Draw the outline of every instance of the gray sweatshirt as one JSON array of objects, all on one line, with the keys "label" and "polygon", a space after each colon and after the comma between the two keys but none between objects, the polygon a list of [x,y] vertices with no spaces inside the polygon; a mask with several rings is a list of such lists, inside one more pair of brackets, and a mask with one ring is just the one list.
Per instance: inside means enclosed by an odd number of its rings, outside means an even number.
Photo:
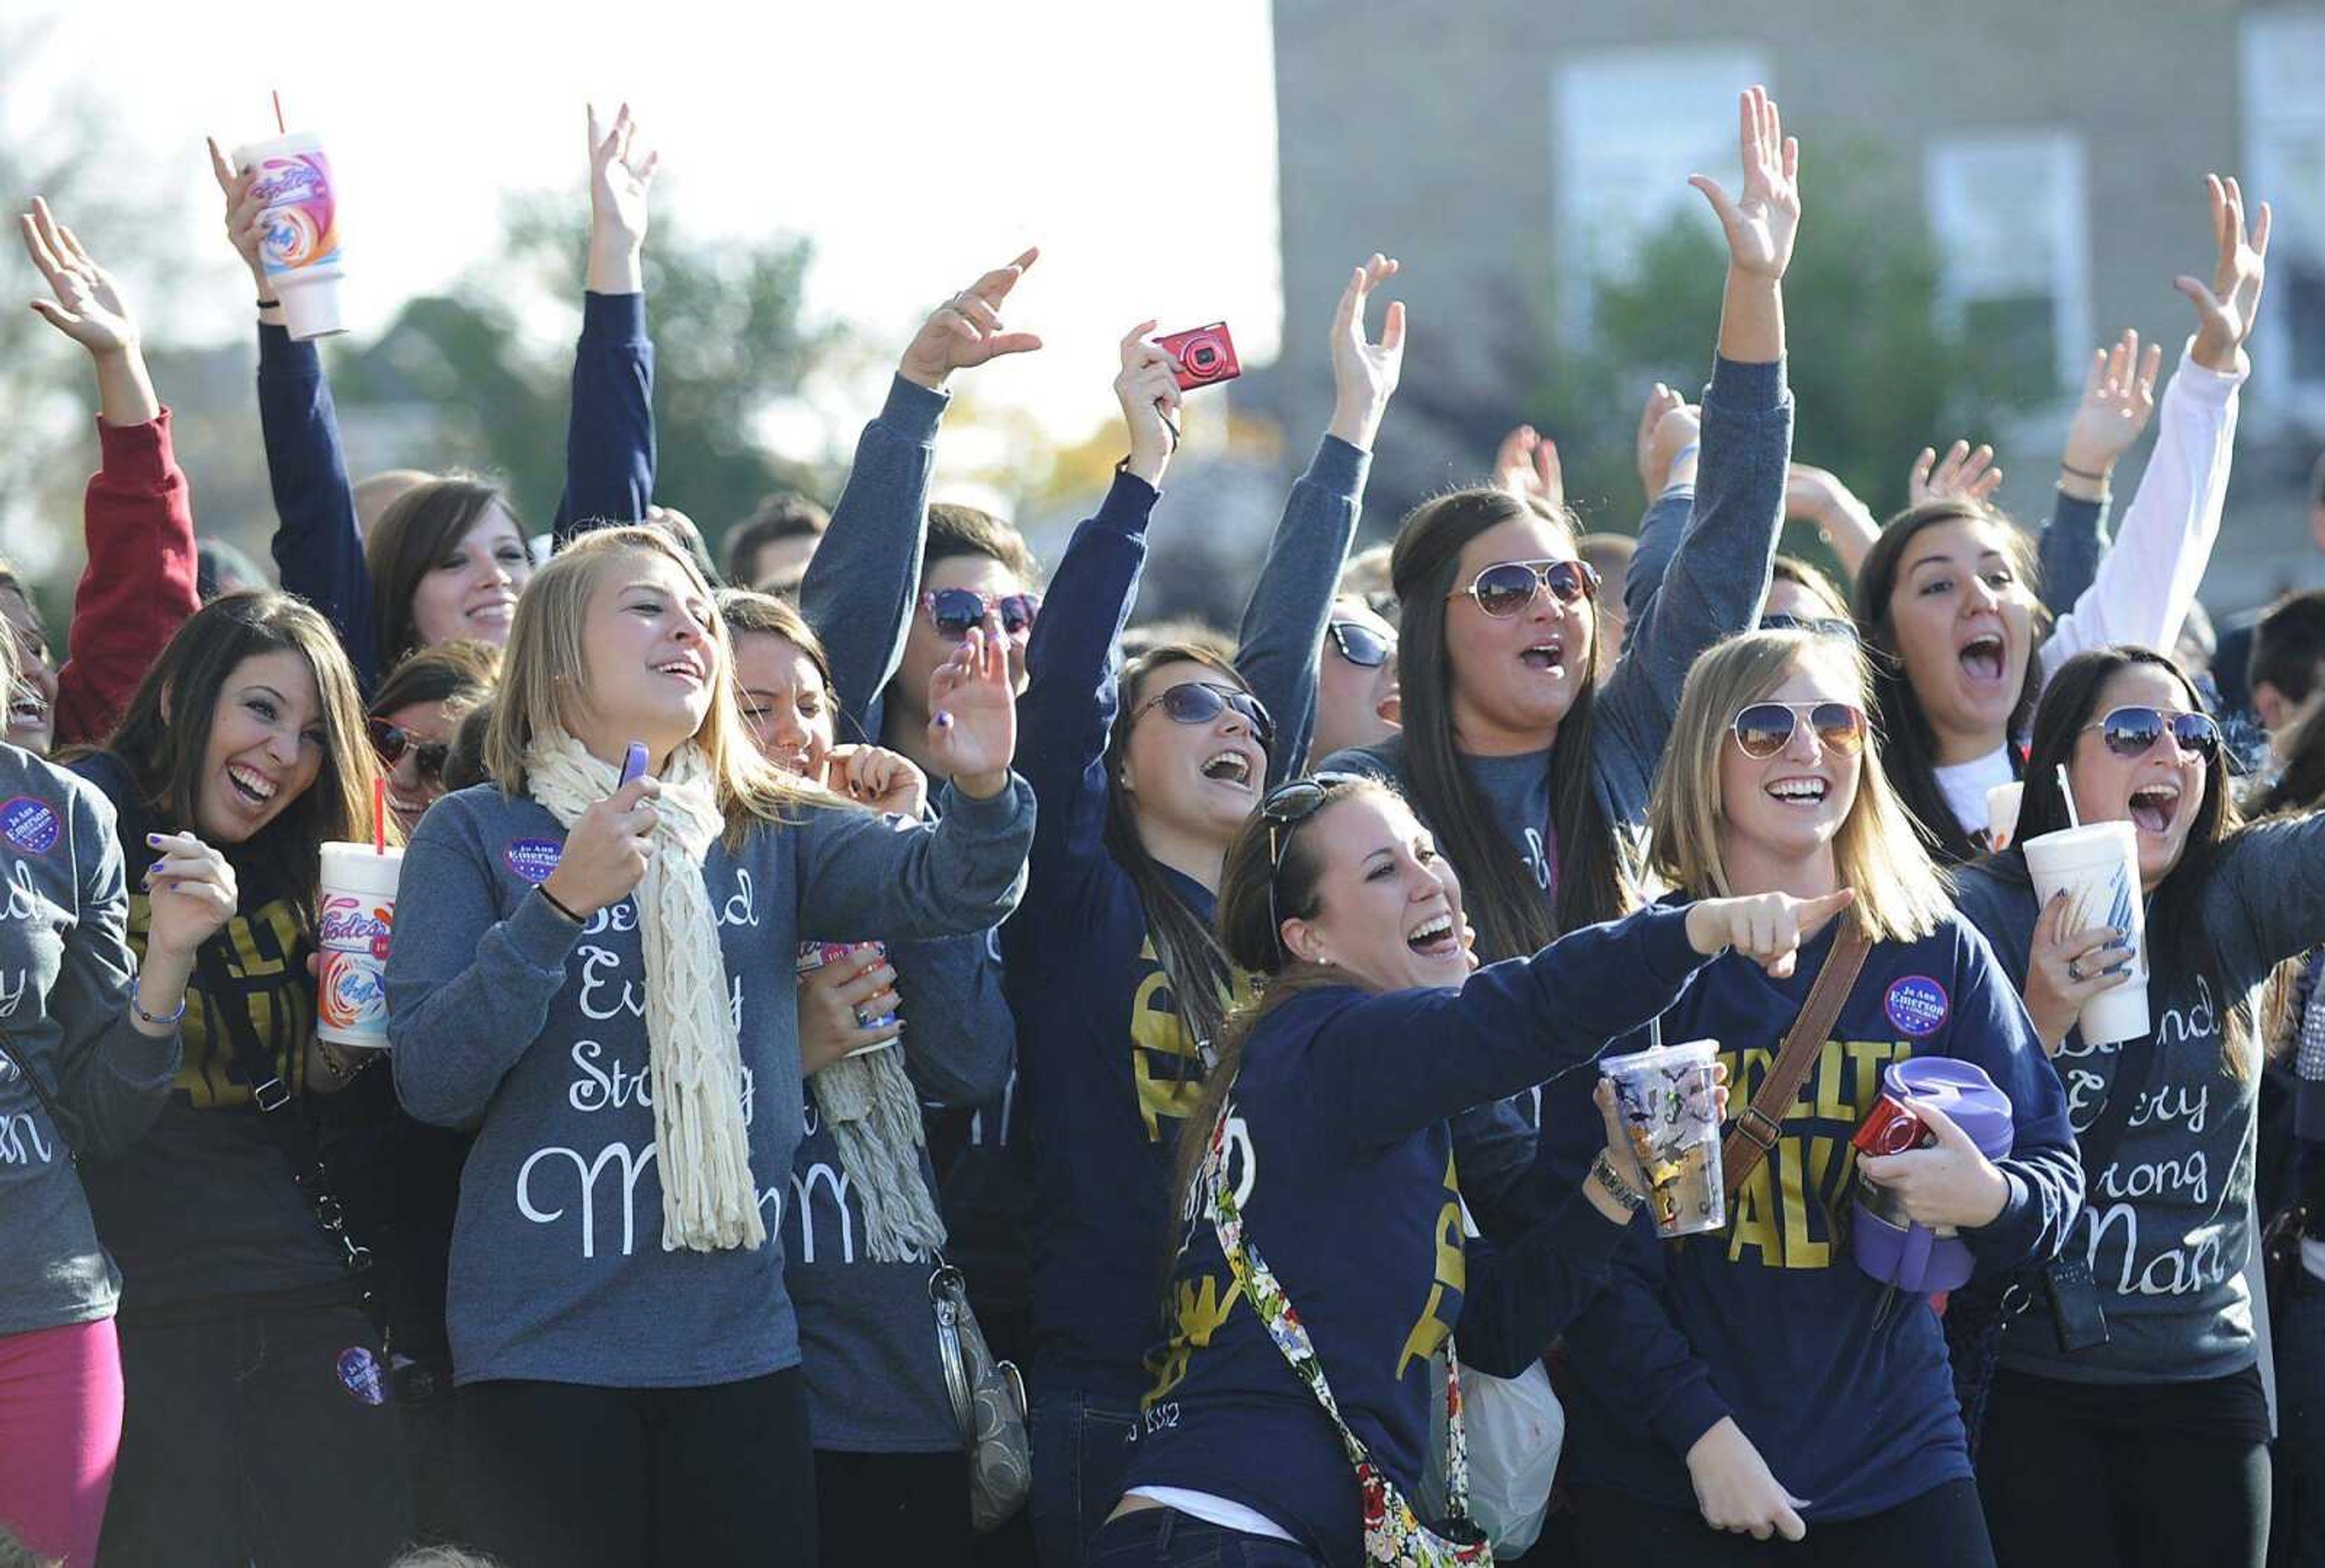
[{"label": "gray sweatshirt", "polygon": [[[134,1028],[129,1010],[136,967],[126,940],[127,895],[113,809],[93,784],[12,746],[0,746],[0,864],[6,885],[0,905],[0,1336],[110,1318],[117,1306],[121,1276],[100,1243],[73,1157],[123,1149],[142,1135],[161,1110],[180,1062],[180,1037],[148,1038]],[[43,1093],[64,1122],[53,1120]]]},{"label": "gray sweatshirt", "polygon": [[[2223,1067],[2222,1016],[2234,1002],[2255,994],[2275,965],[2325,939],[2325,815],[2251,827],[2225,848],[2220,863],[2178,919],[2200,921],[2217,950],[2213,976],[2169,974],[2156,963],[2148,997],[2156,1055],[2111,1164],[2086,1174],[2085,1205],[2067,1244],[2067,1255],[2088,1257],[2109,1326],[2109,1343],[2084,1352],[2061,1354],[2040,1291],[2031,1310],[2012,1321],[2001,1350],[2005,1366],[2067,1381],[2111,1384],[2208,1379],[2242,1371],[2256,1360],[2251,1302],[2242,1272],[2250,1245],[2259,1070],[2238,1081]],[[1959,868],[1957,901],[1964,915],[1984,931],[2014,983],[2024,989],[2038,905],[2021,858],[2014,853]],[[2117,1047],[2089,1044],[2071,1031],[2053,1062],[2065,1087],[2070,1123],[2080,1133],[2095,1120],[2115,1089]],[[2151,951],[2158,909],[2149,901]]]},{"label": "gray sweatshirt", "polygon": [[560,853],[565,830],[537,803],[484,785],[445,797],[424,818],[405,857],[398,933],[386,974],[396,1087],[407,1110],[438,1125],[479,1127],[463,1176],[447,1299],[456,1381],[525,1378],[616,1387],[691,1387],[745,1380],[799,1363],[799,1337],[783,1276],[794,1154],[802,1131],[794,962],[798,941],[935,938],[991,927],[1015,905],[1033,821],[1031,790],[1014,782],[988,803],[952,794],[938,826],[903,828],[864,811],[805,809],[794,825],[756,830],[736,854],[714,844],[704,863],[741,1033],[753,1166],[770,1239],[759,1248],[701,1254],[662,1249],[637,908],[626,898],[576,928],[533,892]]}]

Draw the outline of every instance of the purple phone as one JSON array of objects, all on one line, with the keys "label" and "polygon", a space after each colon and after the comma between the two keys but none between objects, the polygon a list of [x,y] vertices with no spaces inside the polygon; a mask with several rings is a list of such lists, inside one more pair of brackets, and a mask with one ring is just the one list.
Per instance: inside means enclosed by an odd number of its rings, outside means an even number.
[{"label": "purple phone", "polygon": [[649,761],[648,747],[643,742],[631,742],[627,747],[616,788],[617,792],[646,773]]}]

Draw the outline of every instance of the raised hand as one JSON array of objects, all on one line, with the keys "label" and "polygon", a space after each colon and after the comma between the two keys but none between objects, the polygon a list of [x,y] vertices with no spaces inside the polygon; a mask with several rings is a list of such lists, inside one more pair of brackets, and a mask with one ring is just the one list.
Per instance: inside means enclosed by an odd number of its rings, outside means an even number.
[{"label": "raised hand", "polygon": [[190,960],[195,949],[226,925],[236,908],[238,895],[236,872],[221,853],[190,832],[152,835],[148,846],[162,852],[144,875],[150,909],[148,952]]},{"label": "raised hand", "polygon": [[1813,466],[1795,461],[1787,468],[1786,517],[1808,521],[1817,527],[1820,539],[1834,551],[1851,585],[1880,531],[1880,524],[1859,497],[1835,474]]},{"label": "raised hand", "polygon": [[1908,501],[1911,507],[1941,501],[1956,501],[1982,506],[2000,486],[2004,474],[1994,463],[1993,449],[1984,443],[1973,450],[1965,440],[1954,441],[1941,464],[1933,448],[1923,448],[1909,470]]},{"label": "raised hand", "polygon": [[2054,1055],[2078,1020],[2082,1007],[2098,994],[2128,982],[2132,965],[2127,932],[2107,926],[2069,929],[2070,904],[2064,891],[2055,894],[2039,915],[2030,946],[2029,963],[2024,994],[2028,1011],[2046,1051]]},{"label": "raised hand", "polygon": [[2078,409],[2070,423],[2062,461],[2066,485],[2088,487],[2092,500],[2122,455],[2145,429],[2156,407],[2155,386],[2161,365],[2161,346],[2150,345],[2143,357],[2137,332],[2127,329],[2113,347],[2095,350]]},{"label": "raised hand", "polygon": [[213,174],[225,202],[224,227],[228,240],[250,272],[261,300],[271,299],[274,289],[264,268],[261,253],[265,202],[252,191],[257,176],[255,169],[237,170],[221,144],[214,137],[205,139]]},{"label": "raised hand", "polygon": [[2247,232],[2245,204],[2237,181],[2208,174],[2206,180],[2218,256],[2210,287],[2191,275],[2176,277],[2173,286],[2191,300],[2199,318],[2199,329],[2189,357],[2198,364],[2218,372],[2231,372],[2254,325],[2265,275],[2265,258],[2272,225],[2270,204],[2262,201]]},{"label": "raised hand", "polygon": [[996,611],[988,610],[981,627],[971,627],[951,658],[936,669],[931,679],[927,742],[930,758],[960,793],[976,799],[989,799],[1008,788],[1016,738],[1015,700],[1009,659],[1010,642]]},{"label": "raised hand", "polygon": [[1182,401],[1172,355],[1146,339],[1157,324],[1151,320],[1134,327],[1119,344],[1121,367],[1113,385],[1124,418],[1130,446],[1127,471],[1158,488],[1178,442],[1177,412]]},{"label": "raised hand", "polygon": [[1760,963],[1770,975],[1782,979],[1794,973],[1799,951],[1854,901],[1854,890],[1847,888],[1806,901],[1781,892],[1734,897],[1700,900],[1688,907],[1685,932],[1696,951],[1708,957],[1730,949]]},{"label": "raised hand", "polygon": [[643,288],[642,254],[649,223],[649,194],[658,163],[658,152],[645,152],[639,139],[639,125],[627,104],[623,103],[610,126],[602,125],[594,105],[586,106],[590,171],[591,226],[587,286],[589,292],[607,294],[638,293]]},{"label": "raised hand", "polygon": [[1354,271],[1337,308],[1331,331],[1330,346],[1337,398],[1329,433],[1361,449],[1369,450],[1386,407],[1398,385],[1403,355],[1405,314],[1402,302],[1389,303],[1378,343],[1367,341],[1365,316],[1370,292],[1398,274],[1401,263],[1376,253]]},{"label": "raised hand", "polygon": [[158,418],[162,410],[143,361],[140,328],[111,274],[97,264],[70,228],[56,221],[43,199],[35,198],[32,212],[20,216],[20,228],[26,250],[56,297],[30,302],[34,312],[88,351],[96,366],[100,396],[99,413],[107,423],[118,427],[145,423]]},{"label": "raised hand", "polygon": [[1663,383],[1655,383],[1644,402],[1635,437],[1635,459],[1645,499],[1651,505],[1671,483],[1669,452],[1663,451],[1660,445],[1663,422],[1667,414],[1687,406],[1684,396]]},{"label": "raised hand", "polygon": [[1559,512],[1565,509],[1562,467],[1554,441],[1539,434],[1531,425],[1521,425],[1509,432],[1499,446],[1495,462],[1496,487],[1520,498],[1538,501]]},{"label": "raised hand", "polygon": [[975,367],[998,357],[1040,349],[1042,341],[1035,333],[1005,330],[1000,309],[1022,277],[1038,259],[1039,248],[1030,247],[1009,264],[989,271],[931,313],[908,346],[897,370],[902,378],[934,391],[941,388],[953,370]]},{"label": "raised hand", "polygon": [[1651,433],[1647,433],[1642,419],[1645,442],[1640,452],[1643,478],[1651,472],[1654,477],[1646,492],[1651,502],[1673,486],[1695,482],[1701,422],[1700,407],[1677,400],[1677,394],[1671,394],[1672,402],[1652,394],[1648,401],[1647,413],[1663,408]]},{"label": "raised hand", "polygon": [[2011,1193],[2008,1180],[1952,1119],[1935,1106],[1916,1105],[1913,1111],[1933,1135],[1934,1146],[1890,1155],[1859,1155],[1857,1171],[1876,1185],[1896,1194],[1912,1220],[1929,1226],[1973,1229],[1991,1223],[2005,1207]]},{"label": "raised hand", "polygon": [[1755,277],[1781,280],[1791,260],[1802,210],[1797,182],[1798,146],[1796,139],[1783,136],[1778,107],[1761,86],[1754,86],[1739,97],[1739,148],[1744,176],[1740,197],[1732,199],[1723,186],[1705,174],[1692,174],[1688,182],[1704,195],[1721,222],[1734,270]]}]

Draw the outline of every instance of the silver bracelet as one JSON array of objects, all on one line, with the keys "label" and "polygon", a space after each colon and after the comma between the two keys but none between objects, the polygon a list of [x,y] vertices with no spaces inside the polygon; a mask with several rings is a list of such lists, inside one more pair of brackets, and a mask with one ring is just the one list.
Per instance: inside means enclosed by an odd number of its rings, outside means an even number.
[{"label": "silver bracelet", "polygon": [[1635,1215],[1644,1209],[1648,1201],[1647,1194],[1634,1190],[1612,1166],[1603,1147],[1594,1161],[1589,1172],[1590,1179],[1617,1202],[1629,1214]]}]

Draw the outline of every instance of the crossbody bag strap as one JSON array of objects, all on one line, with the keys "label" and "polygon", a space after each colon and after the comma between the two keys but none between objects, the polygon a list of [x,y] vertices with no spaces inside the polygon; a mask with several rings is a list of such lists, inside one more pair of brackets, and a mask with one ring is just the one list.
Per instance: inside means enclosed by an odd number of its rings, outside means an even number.
[{"label": "crossbody bag strap", "polygon": [[331,1189],[318,1142],[302,1107],[297,1104],[245,1011],[230,1003],[236,990],[215,937],[197,949],[196,970],[208,1003],[206,1021],[224,1032],[231,1044],[236,1068],[252,1087],[256,1111],[254,1119],[262,1139],[277,1150],[319,1227],[339,1250],[342,1262],[352,1276],[366,1274],[373,1261],[371,1251],[355,1240],[347,1230],[345,1210]]},{"label": "crossbody bag strap", "polygon": [[1721,1151],[1725,1189],[1731,1202],[1748,1177],[1776,1144],[1785,1113],[1819,1054],[1862,970],[1872,944],[1870,939],[1853,920],[1841,928],[1776,1059],[1748,1106],[1737,1118]]},{"label": "crossbody bag strap", "polygon": [[32,1071],[30,1062],[19,1055],[5,1033],[0,1033],[0,1053],[29,1087],[49,1118],[71,1163],[78,1165],[79,1155],[72,1146],[72,1134],[56,1100]]}]

